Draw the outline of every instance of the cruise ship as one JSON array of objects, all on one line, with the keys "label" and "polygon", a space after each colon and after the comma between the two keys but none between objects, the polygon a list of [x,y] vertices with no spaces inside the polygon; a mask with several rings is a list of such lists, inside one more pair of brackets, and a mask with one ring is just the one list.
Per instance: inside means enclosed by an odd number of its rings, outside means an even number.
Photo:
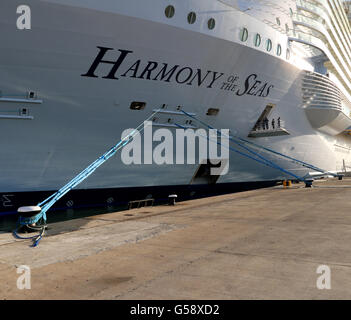
[{"label": "cruise ship", "polygon": [[[118,141],[123,131],[137,126],[157,110],[152,127],[176,130],[177,124],[189,128],[200,128],[203,122],[214,128],[230,130],[230,135],[255,147],[256,159],[265,159],[276,166],[268,166],[238,153],[230,153],[228,174],[213,176],[208,173],[213,163],[212,158],[193,164],[138,164],[126,165],[117,154],[55,205],[56,209],[98,206],[118,206],[137,199],[166,199],[169,194],[177,194],[181,200],[213,194],[271,185],[287,179],[345,173],[351,171],[351,29],[349,19],[351,14],[349,1],[331,0],[89,0],[0,0],[0,214],[13,214],[21,205],[35,205],[60,188]],[[183,111],[194,116],[191,120]]]}]

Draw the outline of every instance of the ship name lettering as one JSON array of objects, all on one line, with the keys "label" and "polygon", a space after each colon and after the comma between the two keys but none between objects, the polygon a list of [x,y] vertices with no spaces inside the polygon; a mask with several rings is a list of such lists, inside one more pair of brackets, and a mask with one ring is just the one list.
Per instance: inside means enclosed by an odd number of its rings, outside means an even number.
[{"label": "ship name lettering", "polygon": [[120,80],[121,77],[155,81],[174,82],[191,86],[196,85],[199,87],[213,88],[214,84],[224,75],[224,73],[208,70],[204,71],[199,68],[194,68],[190,66],[170,65],[167,63],[160,63],[156,61],[151,61],[143,62],[140,58],[132,63],[127,64],[126,60],[135,52],[128,50],[119,49],[119,57],[115,60],[109,60],[105,59],[105,56],[112,51],[116,51],[112,48],[102,47],[98,46],[99,52],[90,67],[87,73],[80,75],[84,77],[99,78],[97,74],[98,68],[101,64],[110,64],[112,67],[108,74],[102,77],[103,79]]},{"label": "ship name lettering", "polygon": [[256,74],[252,74],[247,77],[245,81],[244,90],[242,91],[239,89],[235,94],[239,96],[248,95],[263,97],[265,97],[264,98],[269,96],[270,92],[274,87],[273,85],[269,85],[268,83],[263,83],[262,81],[258,80],[257,81],[258,75]]},{"label": "ship name lettering", "polygon": [[123,62],[129,53],[133,53],[133,51],[121,50],[119,50],[121,53],[117,61],[111,61],[103,60],[103,59],[107,52],[115,49],[111,48],[99,47],[100,51],[87,73],[82,75],[82,76],[87,77],[99,78],[95,74],[95,72],[99,64],[103,63],[108,64],[112,64],[113,66],[111,70],[107,76],[106,76],[102,78],[109,79],[113,79],[117,80],[119,79],[114,76]]}]

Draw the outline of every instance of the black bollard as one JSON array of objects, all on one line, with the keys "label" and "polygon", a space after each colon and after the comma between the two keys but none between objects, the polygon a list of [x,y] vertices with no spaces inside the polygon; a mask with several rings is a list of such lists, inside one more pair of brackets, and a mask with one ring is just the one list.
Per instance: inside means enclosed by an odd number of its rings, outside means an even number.
[{"label": "black bollard", "polygon": [[41,212],[41,208],[38,206],[27,206],[23,207],[20,207],[17,211],[20,216],[26,218],[34,217],[35,216]]},{"label": "black bollard", "polygon": [[171,194],[173,195],[169,195],[168,198],[168,204],[174,206],[176,202],[177,195],[175,194]]},{"label": "black bollard", "polygon": [[313,183],[314,179],[306,179],[305,182],[305,188],[311,188]]}]

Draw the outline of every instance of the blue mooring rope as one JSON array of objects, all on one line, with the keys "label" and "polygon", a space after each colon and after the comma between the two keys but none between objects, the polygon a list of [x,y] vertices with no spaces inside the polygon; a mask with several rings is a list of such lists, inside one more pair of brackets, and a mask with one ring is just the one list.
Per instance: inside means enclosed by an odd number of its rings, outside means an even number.
[{"label": "blue mooring rope", "polygon": [[[32,247],[36,247],[39,243],[43,237],[47,226],[46,225],[46,216],[45,214],[43,215],[39,214],[33,217],[27,218],[20,216],[18,220],[16,228],[13,232],[14,237],[18,239],[25,240],[33,240],[33,242]],[[33,230],[40,230],[39,234],[34,236],[28,237],[24,237],[19,235],[18,232],[21,227],[26,227]],[[31,227],[31,225],[35,224],[40,221],[41,219],[43,223],[43,224],[38,227],[39,228]]]},{"label": "blue mooring rope", "polygon": [[[262,159],[263,160],[260,160],[240,151],[235,149],[232,147],[228,147],[222,144],[221,142],[215,141],[206,136],[200,135],[201,136],[209,141],[213,141],[219,145],[229,149],[229,150],[239,154],[250,159],[269,167],[274,168],[272,169],[277,169],[285,173],[294,177],[300,181],[304,181],[304,179],[280,167],[271,161],[258,154],[251,150],[243,146],[246,150]],[[180,125],[175,123],[175,125],[179,127],[179,128],[186,129],[186,128]]]},{"label": "blue mooring rope", "polygon": [[[37,246],[43,237],[47,226],[46,225],[47,218],[46,213],[56,202],[79,184],[86,179],[105,162],[113,156],[122,148],[132,141],[135,134],[140,132],[138,131],[142,126],[141,132],[145,128],[144,123],[156,115],[161,110],[157,110],[141,124],[123,139],[92,163],[88,167],[82,171],[63,187],[39,204],[38,205],[43,210],[33,217],[19,217],[16,228],[13,233],[16,238],[21,239],[33,239],[33,247]],[[256,158],[250,155],[235,149],[230,146],[226,148],[243,156],[253,160],[264,165],[280,171],[295,178],[300,181],[306,182],[305,177],[300,177],[289,171],[281,167],[272,161],[259,154],[248,147],[228,136],[227,137],[234,143],[258,158]],[[236,139],[248,144],[255,146],[255,147],[285,158],[298,163],[303,166],[319,172],[329,174],[337,177],[338,175],[325,171],[319,168],[307,163],[262,146],[256,144],[252,142],[239,137],[234,136]],[[40,230],[39,234],[31,237],[23,237],[18,234],[19,227],[26,226],[34,230]],[[183,114],[195,120],[210,129],[217,130],[208,124],[198,119],[194,116],[182,110],[181,110]],[[187,128],[175,123],[177,127],[184,129]],[[39,227],[34,227],[38,222],[43,222]],[[217,144],[225,147],[222,143],[217,140]],[[210,141],[215,141],[207,137],[205,137]]]},{"label": "blue mooring rope", "polygon": [[[302,161],[297,159],[283,154],[273,150],[256,144],[252,142],[242,138],[233,136],[237,139],[244,142],[252,145],[258,148],[282,157],[300,164],[303,166],[315,171],[334,176],[334,177],[338,177],[339,175],[326,171],[315,166]],[[305,177],[299,177],[289,171],[282,168],[273,162],[260,155],[254,151],[234,140],[232,137],[228,136],[229,140],[240,146],[249,152],[257,156],[263,160],[268,162],[264,164],[288,174],[294,177],[299,181],[306,182]],[[181,110],[185,115],[191,118],[205,126],[211,129],[218,130],[205,122],[199,119],[183,110]],[[258,159],[252,158],[242,152],[241,154],[254,160],[260,162]],[[267,163],[274,165],[272,166],[268,165]],[[234,150],[236,152],[241,152]]]},{"label": "blue mooring rope", "polygon": [[[153,117],[161,110],[157,110],[145,120],[135,129],[130,132],[127,136],[122,139],[114,146],[92,163],[88,167],[82,171],[63,187],[42,202],[36,205],[42,209],[39,213],[31,217],[24,217],[20,216],[18,220],[16,229],[13,231],[13,235],[18,239],[33,239],[33,247],[37,246],[44,235],[46,227],[47,216],[46,215],[47,211],[61,198],[91,175],[99,167],[113,156],[122,148],[131,142],[136,134],[138,134],[145,129],[145,122],[149,121]],[[41,229],[38,235],[30,237],[23,237],[18,234],[19,228],[23,227],[25,226],[33,230]],[[37,227],[33,227],[33,225],[37,224],[40,220],[43,224]]]}]

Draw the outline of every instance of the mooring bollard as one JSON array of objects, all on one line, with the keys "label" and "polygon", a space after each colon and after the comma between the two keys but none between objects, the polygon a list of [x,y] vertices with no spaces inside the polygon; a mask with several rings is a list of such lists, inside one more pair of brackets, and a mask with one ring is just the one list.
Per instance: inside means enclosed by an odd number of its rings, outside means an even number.
[{"label": "mooring bollard", "polygon": [[284,180],[283,183],[284,188],[287,188],[292,186],[292,184],[291,180]]},{"label": "mooring bollard", "polygon": [[305,188],[311,188],[313,183],[314,179],[309,179],[305,180]]},{"label": "mooring bollard", "polygon": [[174,206],[176,202],[177,195],[175,194],[171,194],[173,195],[169,195],[168,198],[168,203],[169,205],[173,205]]},{"label": "mooring bollard", "polygon": [[18,215],[23,218],[25,219],[29,219],[33,218],[38,214],[41,212],[41,208],[38,206],[23,206],[25,207],[20,207],[17,211]]}]

